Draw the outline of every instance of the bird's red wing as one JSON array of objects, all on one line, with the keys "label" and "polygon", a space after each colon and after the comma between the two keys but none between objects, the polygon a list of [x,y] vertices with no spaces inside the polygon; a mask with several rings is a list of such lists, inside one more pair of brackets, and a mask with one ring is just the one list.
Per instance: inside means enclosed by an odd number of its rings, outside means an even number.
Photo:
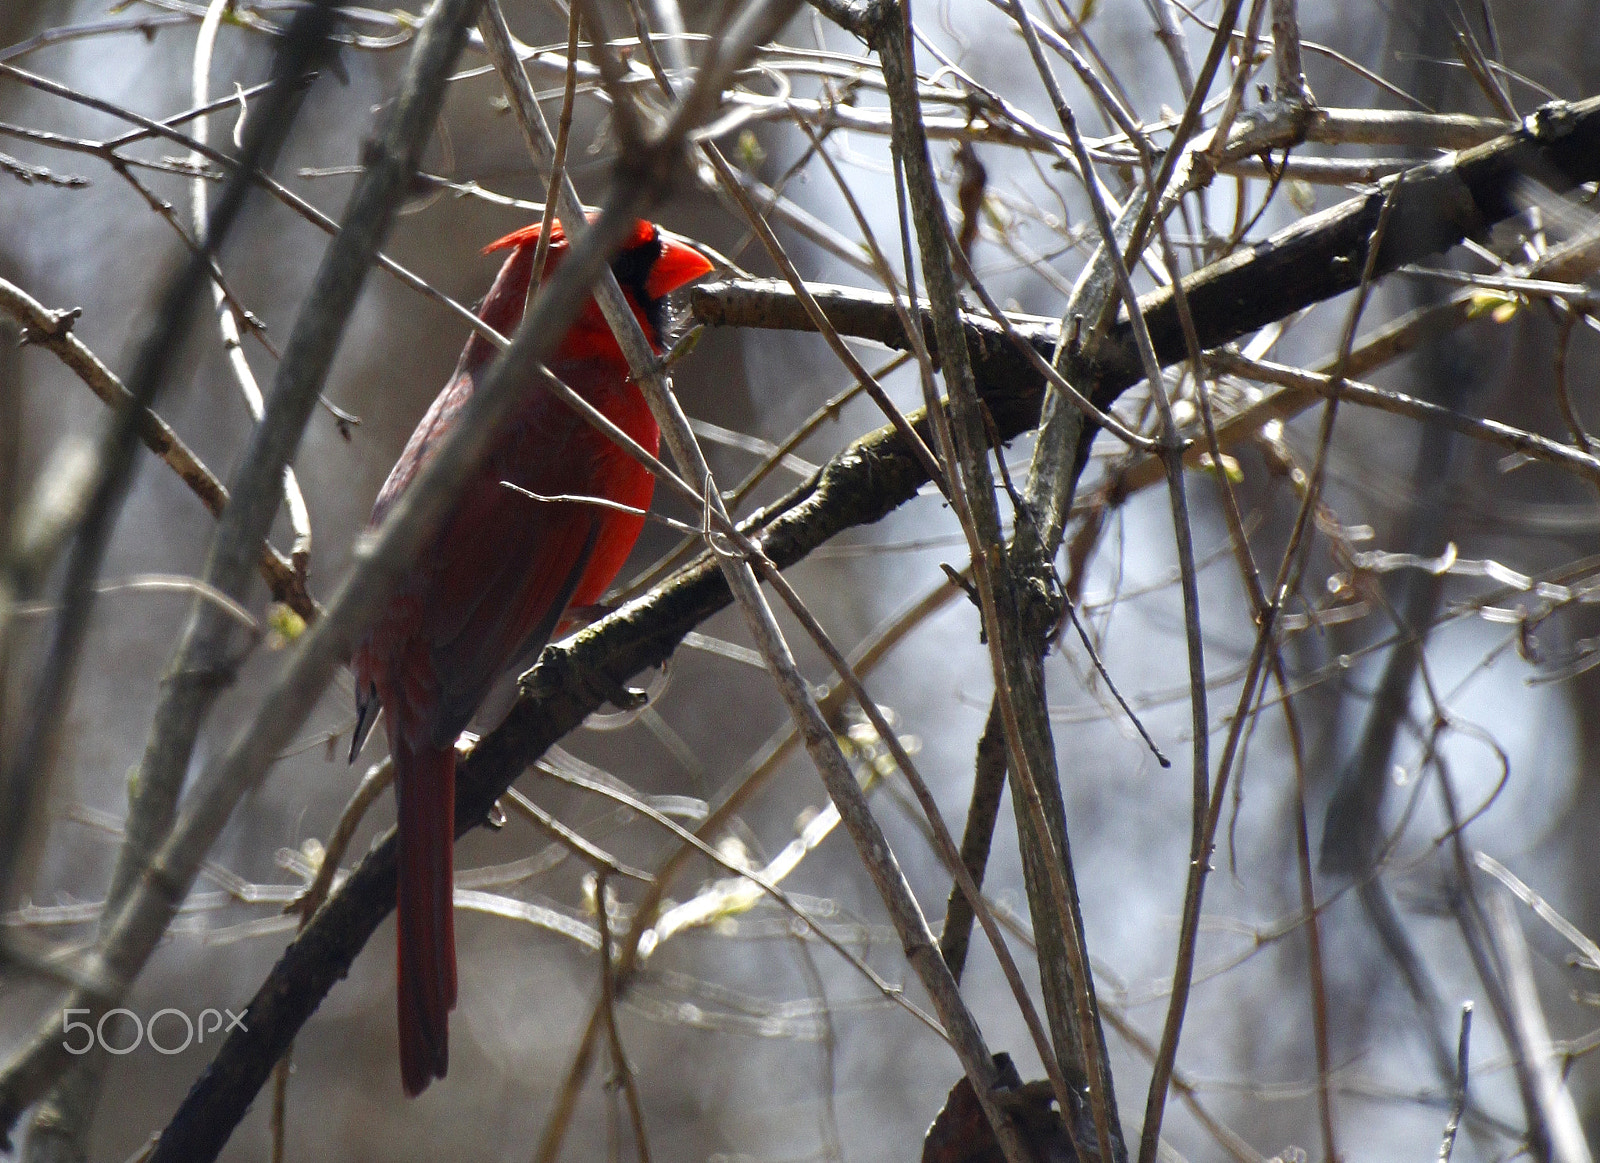
[{"label": "bird's red wing", "polygon": [[439,747],[454,742],[497,677],[519,655],[539,648],[550,638],[590,562],[601,527],[601,510],[581,503],[536,501],[487,478],[470,486],[437,547],[438,560],[450,563],[423,595],[428,651],[440,695],[428,731]]}]

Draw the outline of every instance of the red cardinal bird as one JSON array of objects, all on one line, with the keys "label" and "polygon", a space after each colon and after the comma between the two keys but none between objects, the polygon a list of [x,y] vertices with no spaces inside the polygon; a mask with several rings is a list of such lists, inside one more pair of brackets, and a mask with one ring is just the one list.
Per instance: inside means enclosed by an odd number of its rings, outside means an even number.
[{"label": "red cardinal bird", "polygon": [[[515,660],[547,643],[570,607],[594,604],[619,571],[643,527],[643,517],[580,501],[538,502],[502,484],[505,480],[541,496],[593,496],[644,510],[650,503],[654,476],[538,383],[528,382],[519,410],[353,658],[358,721],[351,749],[353,762],[382,705],[393,762],[399,821],[398,894],[398,1000],[400,1063],[405,1091],[414,1096],[447,1070],[447,1018],[457,994],[452,908],[455,743],[495,678]],[[553,372],[653,454],[659,447],[659,430],[597,305],[590,300],[547,363]],[[660,353],[664,296],[713,269],[704,257],[641,221],[611,265],[645,334]],[[371,521],[376,526],[442,442],[493,360],[494,348],[473,334],[454,373],[412,435],[376,500]],[[479,318],[508,335],[524,315],[539,229],[537,224],[505,236],[484,251],[511,251],[479,311]],[[552,230],[546,275],[559,267],[568,246],[558,223]]]}]

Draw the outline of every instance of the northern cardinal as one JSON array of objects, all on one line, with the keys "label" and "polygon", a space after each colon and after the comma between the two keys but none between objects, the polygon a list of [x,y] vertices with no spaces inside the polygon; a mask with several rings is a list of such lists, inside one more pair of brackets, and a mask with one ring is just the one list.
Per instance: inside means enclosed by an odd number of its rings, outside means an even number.
[{"label": "northern cardinal", "polygon": [[[504,485],[507,481],[539,496],[596,497],[644,510],[650,503],[654,476],[538,382],[526,384],[525,399],[400,589],[354,653],[357,721],[350,757],[353,762],[382,705],[393,763],[398,810],[398,1005],[400,1064],[405,1091],[414,1096],[447,1071],[447,1016],[457,996],[452,909],[455,743],[493,682],[512,662],[547,643],[570,607],[593,604],[618,573],[642,529],[644,517],[577,500],[541,502]],[[653,454],[660,446],[657,426],[597,305],[590,299],[547,364],[555,374]],[[703,256],[641,220],[611,265],[652,347],[661,351],[665,295],[713,269]],[[493,360],[494,348],[474,334],[463,350],[455,372],[415,430],[376,500],[371,519],[375,526],[442,442]],[[540,226],[536,223],[490,244],[483,253],[510,250],[478,314],[503,334],[515,329],[525,309]],[[546,275],[559,267],[568,245],[558,222],[552,230]]]}]

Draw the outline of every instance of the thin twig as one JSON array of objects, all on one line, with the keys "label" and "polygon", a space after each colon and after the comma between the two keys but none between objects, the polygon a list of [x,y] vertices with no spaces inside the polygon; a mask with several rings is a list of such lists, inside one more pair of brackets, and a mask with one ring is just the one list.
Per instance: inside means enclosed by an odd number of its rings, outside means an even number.
[{"label": "thin twig", "polygon": [[658,826],[666,829],[696,852],[733,875],[748,880],[756,885],[796,919],[812,934],[839,955],[882,994],[915,1018],[930,1031],[948,1042],[949,1036],[937,1021],[904,996],[903,990],[890,984],[844,943],[829,933],[782,888],[756,870],[736,864],[705,841],[628,792],[564,770],[541,764],[539,770],[544,774],[590,793],[604,797],[637,812]]},{"label": "thin twig", "polygon": [[[0,72],[40,90],[122,119],[140,127],[142,134],[164,138],[187,150],[198,153],[227,173],[242,173],[330,237],[338,233],[338,223],[261,170],[242,169],[239,160],[173,128],[179,122],[212,111],[212,106],[187,112],[160,122],[117,104],[82,93],[48,79],[0,62]],[[504,348],[506,341],[471,310],[381,253],[373,261],[404,285],[437,303],[498,348]],[[38,135],[59,148],[98,156],[113,166],[136,164],[116,151],[116,143],[135,139],[134,131],[106,142],[88,141],[52,135]],[[235,104],[238,97],[232,97],[225,104]]]},{"label": "thin twig", "polygon": [[[0,278],[0,309],[14,318],[27,329],[27,341],[44,347],[59,357],[103,402],[115,410],[127,405],[130,396],[120,380],[67,326],[64,312],[53,312],[12,284]],[[148,409],[141,409],[136,420],[139,437],[150,451],[162,459],[214,515],[220,515],[228,500],[227,489],[158,415]],[[292,564],[271,545],[263,544],[257,569],[276,599],[284,602],[309,622],[317,617],[317,607],[299,584]]]},{"label": "thin twig", "polygon": [[609,921],[610,902],[609,897],[608,870],[599,873],[596,891],[596,918],[600,936],[601,1011],[604,1016],[614,1084],[620,1087],[625,1097],[640,1163],[649,1163],[650,1155],[642,1108],[634,1075],[625,1053],[616,1018],[616,999],[612,958],[612,945]]},{"label": "thin twig", "polygon": [[1438,1163],[1450,1163],[1460,1123],[1467,1102],[1470,1035],[1473,1010],[1473,1002],[1467,1001],[1461,1006],[1460,1027],[1458,1042],[1456,1076],[1450,1116],[1445,1125],[1438,1153]]},{"label": "thin twig", "polygon": [[[776,732],[748,764],[725,798],[712,810],[688,840],[657,866],[656,880],[636,906],[634,922],[623,944],[618,974],[625,988],[637,965],[656,945],[653,928],[666,889],[695,853],[704,851],[793,752],[800,740],[798,727],[792,722]],[[941,583],[873,634],[852,654],[850,661],[858,674],[866,675],[919,624],[962,592],[952,584]],[[553,1104],[535,1159],[547,1163],[556,1157],[580,1089],[590,1067],[599,1030],[598,1015],[593,1015],[581,1038]],[[842,681],[818,702],[830,720],[835,718],[848,692]]]},{"label": "thin twig", "polygon": [[[322,851],[313,880],[301,897],[289,907],[300,912],[299,930],[303,932],[325,900],[336,882],[345,853],[368,809],[393,781],[394,769],[392,759],[386,758],[368,770],[342,811],[334,830]],[[270,1120],[272,1163],[282,1163],[285,1155],[288,1088],[292,1065],[293,1045],[283,1051],[273,1068],[272,1097]]]},{"label": "thin twig", "polygon": [[1506,893],[1496,891],[1487,897],[1490,935],[1505,977],[1513,1017],[1519,1032],[1520,1051],[1526,1055],[1526,1065],[1532,1072],[1544,1127],[1549,1139],[1550,1158],[1556,1163],[1590,1163],[1592,1157],[1579,1113],[1561,1074],[1533,976],[1533,969],[1526,941]]},{"label": "thin twig", "polygon": [[[1320,431],[1317,457],[1271,592],[1271,601],[1258,616],[1258,632],[1237,709],[1221,753],[1201,832],[1199,857],[1190,864],[1171,995],[1147,1101],[1145,1127],[1141,1141],[1140,1163],[1154,1163],[1164,1105],[1165,1089],[1175,1064],[1177,1045],[1191,988],[1203,898],[1225,790],[1238,750],[1259,677],[1277,630],[1277,618],[1297,583],[1307,531],[1323,481],[1337,406],[1336,399],[1325,410]],[[1377,259],[1401,186],[1397,183],[1386,196],[1369,240],[1358,291],[1347,315],[1341,339],[1336,376],[1342,380],[1358,323],[1368,299]]]},{"label": "thin twig", "polygon": [[[1313,1016],[1313,1039],[1318,1067],[1318,1095],[1324,1153],[1329,1160],[1339,1158],[1331,1098],[1331,1058],[1327,983],[1322,951],[1321,923],[1316,905],[1306,808],[1308,789],[1304,735],[1291,697],[1286,666],[1275,641],[1269,646],[1269,662],[1278,688],[1295,774],[1296,858],[1302,910],[1306,917],[1307,949]],[[1179,278],[1172,283],[1173,299],[1181,324],[1213,464],[1221,465],[1221,451],[1217,442],[1208,381],[1186,289]],[[1236,558],[1256,618],[1265,617],[1267,603],[1249,547],[1244,521],[1227,474],[1220,474],[1224,512]],[[1164,222],[1158,219],[1155,228],[1167,264],[1176,265],[1176,255]],[[1348,338],[1340,353],[1346,361],[1352,338]],[[1240,783],[1235,781],[1235,795],[1239,794]]]},{"label": "thin twig", "polygon": [[581,24],[579,7],[573,4],[568,14],[567,66],[557,130],[550,163],[550,174],[546,185],[545,206],[530,279],[530,286],[538,286],[542,280],[551,241],[557,200],[564,176],[567,150],[574,113],[577,77],[577,56]]},{"label": "thin twig", "polygon": [[[260,424],[265,409],[261,392],[242,348],[238,324],[240,309],[220,279],[213,279],[211,287],[223,351],[253,419]],[[233,0],[211,0],[197,35],[193,62],[192,101],[197,108],[209,102],[211,61],[217,33],[225,10],[231,7]],[[295,540],[290,556],[302,578],[308,570],[312,539],[309,511],[292,466],[285,466],[283,478],[284,498]],[[208,195],[207,180],[198,177],[190,184],[192,224],[197,235],[204,230]],[[193,137],[203,145],[208,141],[209,119],[201,116],[193,124]],[[203,165],[204,157],[196,152],[189,159],[197,167]],[[242,120],[246,106],[241,98],[239,115]]]},{"label": "thin twig", "polygon": [[[747,221],[799,298],[802,305],[829,346],[851,374],[906,439],[942,492],[948,493],[943,470],[925,443],[877,380],[850,350],[817,303],[769,226],[753,206],[721,153],[708,143],[706,151],[727,192],[735,198]],[[898,309],[902,308],[898,286],[869,232],[859,206],[810,127],[800,122],[817,153],[828,166],[869,244],[876,272]],[[902,313],[902,322],[914,348],[920,338],[908,314]]]},{"label": "thin twig", "polygon": [[[586,839],[514,788],[509,790],[503,801],[593,868],[602,877],[621,876],[652,885],[656,879],[649,873],[623,863]],[[606,945],[605,954],[609,961],[609,937],[602,926],[602,935]]]},{"label": "thin twig", "polygon": [[1600,483],[1600,458],[1549,438],[1494,420],[1472,416],[1403,393],[1380,389],[1351,379],[1297,369],[1269,361],[1251,360],[1225,351],[1208,355],[1206,363],[1217,370],[1277,384],[1299,391],[1315,393],[1326,399],[1338,399],[1428,423],[1437,424],[1473,438],[1555,466],[1596,483]]}]

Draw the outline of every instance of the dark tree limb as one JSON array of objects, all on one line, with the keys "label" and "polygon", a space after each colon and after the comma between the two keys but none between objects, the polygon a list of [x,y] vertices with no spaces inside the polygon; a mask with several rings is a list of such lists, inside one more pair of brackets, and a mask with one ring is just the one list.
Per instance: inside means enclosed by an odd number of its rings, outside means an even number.
[{"label": "dark tree limb", "polygon": [[[1558,194],[1600,179],[1600,97],[1579,102],[1549,104],[1529,117],[1518,131],[1406,173],[1374,266],[1377,276],[1447,249],[1466,238],[1481,238],[1493,225],[1520,212],[1522,183],[1530,180]],[[1208,349],[1248,334],[1297,310],[1356,289],[1381,206],[1400,175],[1183,278],[1200,345]],[[1000,327],[979,316],[968,316],[965,326],[981,392],[1005,435],[1015,435],[1016,405],[1037,409],[1038,379],[1020,353],[1008,351]],[[704,323],[790,330],[812,330],[797,300],[773,281],[702,285],[691,294],[695,317]],[[1103,337],[1089,337],[1075,357],[1068,379],[1093,386],[1092,402],[1103,408],[1143,376],[1125,312]],[[812,292],[839,333],[904,349],[905,341],[886,294],[815,285]],[[1158,358],[1165,364],[1185,359],[1184,336],[1170,289],[1141,296],[1141,305]],[[1015,327],[1048,359],[1059,331],[1053,320],[1022,316]],[[936,351],[930,318],[924,311],[926,342]]]}]

